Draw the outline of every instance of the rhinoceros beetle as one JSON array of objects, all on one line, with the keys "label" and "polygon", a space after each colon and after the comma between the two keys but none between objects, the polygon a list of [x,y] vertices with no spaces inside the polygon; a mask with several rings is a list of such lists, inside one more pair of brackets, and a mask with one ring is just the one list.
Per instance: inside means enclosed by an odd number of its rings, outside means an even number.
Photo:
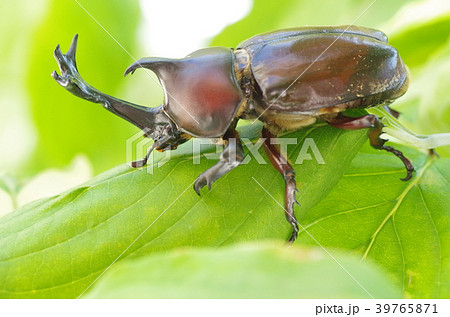
[{"label": "rhinoceros beetle", "polygon": [[265,150],[272,164],[283,176],[285,183],[285,204],[286,218],[294,229],[288,241],[292,242],[297,238],[298,228],[293,209],[296,199],[296,185],[294,169],[270,140],[282,132],[293,131],[312,124],[319,120],[341,129],[369,129],[368,135],[372,148],[389,151],[401,159],[407,170],[407,176],[402,180],[410,180],[414,169],[410,161],[399,151],[383,144],[387,141],[380,138],[383,126],[376,115],[366,115],[355,118],[344,116],[343,111],[350,108],[366,108],[376,106],[387,106],[406,92],[408,85],[408,72],[396,49],[389,45],[385,34],[377,30],[353,26],[309,27],[280,30],[255,36],[239,44],[236,49],[217,47],[201,49],[180,59],[156,58],[142,58],[126,68],[125,76],[139,68],[147,68],[156,73],[165,91],[165,101],[161,106],[154,108],[144,107],[104,94],[86,83],[78,73],[75,57],[77,38],[76,34],[67,53],[63,54],[58,45],[54,54],[62,74],[51,73],[55,80],[72,94],[89,101],[102,104],[106,109],[127,120],[144,131],[146,136],[155,140],[145,159],[132,163],[133,168],[145,166],[151,150],[172,150],[191,137],[212,138],[222,138],[226,146],[217,164],[200,174],[193,187],[197,193],[207,184],[210,189],[212,183],[239,165],[245,159],[238,133],[235,128],[239,119],[258,119],[264,123],[262,130]]}]

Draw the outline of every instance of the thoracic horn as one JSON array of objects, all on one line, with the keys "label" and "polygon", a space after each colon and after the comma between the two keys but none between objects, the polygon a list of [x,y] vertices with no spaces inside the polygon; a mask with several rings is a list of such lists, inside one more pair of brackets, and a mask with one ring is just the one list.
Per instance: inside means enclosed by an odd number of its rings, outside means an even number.
[{"label": "thoracic horn", "polygon": [[164,72],[165,73],[173,71],[176,66],[176,62],[177,60],[165,58],[151,57],[145,57],[147,58],[142,58],[138,60],[129,66],[125,71],[124,76],[128,75],[129,73],[133,74],[136,69],[141,68],[146,68],[151,70],[159,76],[157,77],[164,76]]}]

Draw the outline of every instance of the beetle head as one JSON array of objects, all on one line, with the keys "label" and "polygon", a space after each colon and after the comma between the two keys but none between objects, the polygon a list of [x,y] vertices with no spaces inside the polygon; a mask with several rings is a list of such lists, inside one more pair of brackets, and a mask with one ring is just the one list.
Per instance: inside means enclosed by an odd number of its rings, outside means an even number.
[{"label": "beetle head", "polygon": [[[153,148],[159,151],[171,150],[176,149],[178,145],[183,143],[188,140],[184,136],[183,138],[183,134],[179,132],[176,126],[166,113],[164,112],[163,105],[155,108],[149,108],[150,116],[146,116],[146,122],[144,126],[140,126],[144,133],[145,137],[150,137],[155,141],[152,147]],[[139,118],[132,123],[139,126],[136,122]]]}]

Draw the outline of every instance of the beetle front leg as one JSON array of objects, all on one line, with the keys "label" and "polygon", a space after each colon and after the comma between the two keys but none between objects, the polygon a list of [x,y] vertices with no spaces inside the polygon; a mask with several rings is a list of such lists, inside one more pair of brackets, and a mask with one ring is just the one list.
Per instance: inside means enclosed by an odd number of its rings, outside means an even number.
[{"label": "beetle front leg", "polygon": [[351,130],[368,128],[370,129],[368,134],[371,146],[379,150],[385,150],[392,153],[401,159],[406,168],[407,172],[407,176],[401,180],[406,181],[411,179],[414,168],[410,160],[405,157],[402,152],[397,150],[390,146],[386,146],[384,145],[387,140],[381,139],[380,136],[383,132],[382,131],[383,125],[377,116],[371,114],[355,118],[348,117],[341,115],[336,118],[327,122],[334,127],[347,130]]},{"label": "beetle front leg", "polygon": [[293,228],[293,231],[289,239],[290,244],[295,241],[297,237],[299,229],[297,220],[294,213],[294,204],[299,204],[296,198],[296,194],[298,191],[296,187],[295,172],[291,165],[289,163],[286,158],[283,157],[277,147],[269,141],[276,136],[271,133],[266,128],[262,128],[262,136],[264,139],[264,148],[267,155],[269,159],[272,164],[280,173],[282,175],[285,182],[285,213],[286,219]]},{"label": "beetle front leg", "polygon": [[224,141],[227,142],[227,146],[221,154],[219,162],[207,170],[200,174],[196,181],[195,180],[194,188],[199,196],[201,188],[207,185],[210,190],[212,183],[233,169],[241,164],[244,158],[244,153],[241,141],[238,132],[234,128],[230,128],[225,134],[223,138]]}]

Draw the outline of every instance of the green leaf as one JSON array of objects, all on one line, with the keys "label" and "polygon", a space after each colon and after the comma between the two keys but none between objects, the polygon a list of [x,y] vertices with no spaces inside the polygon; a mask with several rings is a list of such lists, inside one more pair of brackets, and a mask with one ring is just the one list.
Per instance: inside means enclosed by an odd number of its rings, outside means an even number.
[{"label": "green leaf", "polygon": [[[137,129],[121,119],[106,112],[101,106],[80,100],[61,88],[49,74],[58,68],[53,56],[53,52],[57,44],[61,44],[63,51],[67,50],[74,35],[79,33],[79,45],[77,55],[78,67],[82,75],[89,83],[110,94],[120,96],[120,90],[125,82],[123,73],[127,66],[134,61],[120,45],[129,51],[133,50],[136,31],[140,14],[137,0],[127,1],[114,0],[105,5],[104,1],[67,1],[53,0],[48,3],[48,13],[34,32],[32,41],[26,48],[28,52],[26,77],[31,104],[31,110],[38,136],[37,152],[30,163],[35,170],[58,166],[66,166],[78,152],[87,154],[91,160],[96,173],[101,172],[122,162],[125,155],[125,140]],[[110,37],[101,27],[105,28],[114,38]],[[97,24],[95,18],[101,26]]]},{"label": "green leaf", "polygon": [[[401,293],[377,267],[367,263],[361,264],[357,258],[340,255],[338,262],[348,271],[346,272],[331,258],[322,252],[298,248],[287,248],[282,245],[264,243],[260,244],[242,245],[217,249],[210,248],[182,249],[163,254],[157,254],[139,259],[124,261],[109,270],[85,297],[90,298],[372,298],[399,298]],[[347,272],[355,279],[350,278]]]},{"label": "green leaf", "polygon": [[[404,296],[416,298],[448,298],[450,294],[450,258],[447,256],[450,252],[450,159],[439,159],[418,154],[410,150],[404,151],[413,161],[417,172],[414,178],[406,183],[399,181],[404,175],[404,171],[399,171],[396,167],[396,158],[388,153],[375,153],[368,149],[358,155],[345,175],[329,195],[322,201],[311,209],[301,222],[306,230],[318,240],[324,247],[338,247],[356,251],[364,259],[369,259],[377,262],[390,272],[391,277],[403,286]],[[308,244],[316,244],[303,231],[299,240]]]},{"label": "green leaf", "polygon": [[[214,184],[211,192],[204,190],[201,199],[193,192],[192,183],[198,174],[214,162],[203,160],[202,165],[192,165],[186,143],[180,153],[150,175],[124,166],[120,166],[76,189],[59,196],[29,205],[0,219],[0,243],[4,246],[0,251],[0,293],[2,297],[77,297],[110,265],[117,259],[141,256],[182,246],[217,246],[258,239],[287,239],[290,229],[283,217],[284,188],[282,179],[270,165],[257,165],[253,159],[249,165],[241,166]],[[289,135],[303,139],[309,136],[316,141],[327,165],[319,165],[311,161],[296,166],[297,178],[301,193],[299,199],[302,205],[296,212],[300,222],[314,238],[302,231],[296,244],[320,244],[327,248],[342,248],[358,254],[364,259],[378,262],[389,272],[392,280],[402,285],[405,297],[449,297],[450,266],[445,256],[449,251],[450,160],[433,158],[411,149],[403,149],[408,157],[412,158],[417,171],[410,183],[398,180],[406,174],[404,168],[395,156],[370,149],[359,154],[344,177],[336,185],[365,138],[365,131],[340,131],[333,128],[316,126]],[[291,153],[291,161],[295,158],[300,149],[298,145]],[[264,186],[263,190],[252,177]]]},{"label": "green leaf", "polygon": [[[148,254],[181,246],[217,246],[250,240],[271,238],[286,239],[290,233],[290,227],[285,220],[283,209],[264,191],[269,191],[274,198],[282,203],[284,195],[284,180],[270,164],[257,164],[255,159],[231,172],[214,184],[211,191],[203,190],[202,197],[198,197],[192,188],[193,182],[200,173],[216,162],[203,159],[201,165],[193,165],[189,142],[174,153],[181,153],[156,170],[153,175],[122,165],[80,187],[56,197],[29,205],[0,219],[0,297],[76,297],[135,241],[122,257]],[[295,161],[305,137],[313,138],[327,164],[319,165],[314,161],[306,161],[301,165],[296,165],[297,179],[301,193],[298,198],[303,205],[295,210],[299,216],[325,197],[338,181],[363,143],[366,139],[366,131],[342,131],[329,126],[323,127],[314,126],[287,136],[299,138],[299,145],[289,149],[291,160]],[[266,188],[261,188],[252,177]],[[244,132],[242,137],[254,132]]]},{"label": "green leaf", "polygon": [[[389,39],[390,44],[394,46],[399,52],[406,65],[411,68],[419,67],[425,64],[428,59],[438,50],[445,46],[450,37],[450,15],[448,14],[430,20],[426,20],[421,23],[413,24],[394,34]],[[420,42],[420,46],[416,44]]]}]

